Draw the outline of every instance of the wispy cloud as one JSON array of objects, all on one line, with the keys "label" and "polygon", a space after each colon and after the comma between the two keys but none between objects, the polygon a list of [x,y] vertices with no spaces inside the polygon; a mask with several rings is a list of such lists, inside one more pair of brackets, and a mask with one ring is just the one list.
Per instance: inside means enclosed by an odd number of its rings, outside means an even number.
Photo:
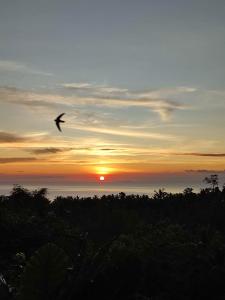
[{"label": "wispy cloud", "polygon": [[45,72],[38,70],[37,69],[27,65],[27,64],[22,63],[14,61],[8,60],[0,60],[0,71],[13,72],[25,73],[33,75],[50,76],[54,75],[51,73]]},{"label": "wispy cloud", "polygon": [[121,149],[108,148],[103,148],[99,150],[104,151],[117,151]]},{"label": "wispy cloud", "polygon": [[181,109],[185,109],[188,107],[180,103],[179,103],[167,98],[174,96],[178,96],[183,94],[192,93],[197,91],[197,89],[192,87],[177,87],[169,89],[164,89],[145,91],[132,91],[125,89],[115,87],[111,87],[106,85],[95,85],[88,83],[67,83],[62,85],[65,88],[73,91],[84,97],[89,98],[89,102],[91,100],[90,97],[97,97],[96,102],[99,102],[98,97],[101,99],[101,105],[112,106],[120,106],[124,107],[135,106],[139,106],[146,107],[155,112],[158,113],[163,121],[167,121],[171,118],[172,114],[175,110]]},{"label": "wispy cloud", "polygon": [[120,88],[107,85],[97,85],[84,82],[86,83],[68,83],[62,84],[62,88],[63,87],[72,91],[74,91],[78,93],[83,94],[87,96],[93,96],[93,95],[101,97],[114,96],[112,97],[119,96],[124,96],[129,94],[129,90],[125,88]]},{"label": "wispy cloud", "polygon": [[7,149],[12,149],[14,148],[19,149],[28,148],[32,145],[46,145],[51,144],[56,141],[50,137],[46,132],[32,132],[25,134],[24,135],[13,132],[0,131],[0,148],[3,149],[7,147]]},{"label": "wispy cloud", "polygon": [[49,154],[54,154],[67,152],[73,150],[73,148],[64,148],[48,147],[50,148],[45,148],[33,149],[29,149],[28,151],[34,154],[40,155],[44,154],[42,155]]},{"label": "wispy cloud", "polygon": [[155,133],[151,133],[140,131],[136,131],[122,130],[121,128],[115,129],[111,128],[91,127],[83,127],[75,125],[68,125],[68,128],[72,128],[76,130],[79,130],[93,132],[97,133],[113,135],[130,137],[137,138],[147,138],[151,139],[162,140],[173,141],[178,139],[178,137],[171,135],[167,134]]},{"label": "wispy cloud", "polygon": [[185,170],[185,172],[190,173],[209,173],[213,174],[220,173],[225,173],[225,170],[221,170],[209,169],[201,169],[193,170],[195,169],[191,169],[189,170]]},{"label": "wispy cloud", "polygon": [[[129,121],[129,119],[119,117],[119,115],[114,115],[112,110],[108,110],[108,115],[106,110],[102,113],[93,112],[90,107],[96,110],[96,106],[115,109],[131,107],[132,106],[150,110],[158,113],[162,120],[168,120],[172,113],[177,109],[184,109],[184,105],[171,100],[153,99],[134,99],[116,98],[82,97],[74,95],[49,94],[45,93],[39,93],[7,87],[0,87],[0,101],[7,103],[21,105],[31,108],[37,109],[38,107],[44,110],[45,113],[48,118],[63,108],[64,109],[72,110],[73,114],[66,114],[67,119],[64,126],[72,129],[111,135],[123,136],[137,138],[146,138],[158,140],[174,141],[181,138],[172,135],[149,131],[149,126],[143,128],[143,126],[129,129],[129,125],[134,125],[133,121]],[[140,120],[137,119],[137,125],[140,125]]]},{"label": "wispy cloud", "polygon": [[216,157],[220,158],[221,157],[225,157],[225,153],[197,153],[199,152],[190,153],[186,152],[188,153],[174,153],[175,155],[188,156],[206,157]]},{"label": "wispy cloud", "polygon": [[146,98],[159,99],[177,96],[184,94],[188,94],[193,93],[198,91],[198,89],[194,87],[180,86],[179,87],[169,88],[165,88],[156,90],[144,91],[145,92],[140,91],[138,94],[140,98]]},{"label": "wispy cloud", "polygon": [[[73,95],[38,93],[7,87],[0,87],[0,99],[4,102],[12,103],[29,107],[37,107],[49,109],[55,109],[60,106],[76,108],[82,108],[87,105],[96,107],[96,106],[115,109],[133,107],[138,107],[152,111],[157,113],[163,121],[167,121],[171,118],[173,111],[187,109],[187,106],[179,102],[170,99],[150,98],[144,98],[142,94],[127,92],[121,89],[106,87],[101,89],[102,96],[100,97],[95,94],[87,94],[81,95],[77,94]],[[82,91],[88,89],[82,87]],[[116,95],[119,90],[120,96]]]},{"label": "wispy cloud", "polygon": [[0,164],[16,163],[22,163],[31,162],[35,162],[37,159],[34,157],[7,157],[5,158],[0,158]]},{"label": "wispy cloud", "polygon": [[194,87],[181,86],[172,88],[167,88],[144,90],[130,90],[126,88],[122,88],[108,85],[101,85],[84,82],[75,83],[66,83],[62,84],[62,87],[71,90],[78,92],[86,93],[86,96],[90,96],[94,94],[101,96],[113,95],[111,96],[115,97],[118,93],[123,95],[123,97],[127,96],[128,98],[132,97],[137,98],[142,98],[159,99],[166,98],[183,94],[192,93],[196,92],[198,89]]},{"label": "wispy cloud", "polygon": [[55,95],[42,93],[33,92],[33,91],[24,90],[12,87],[6,87],[8,86],[4,87],[0,87],[0,99],[2,103],[7,103],[21,105],[29,107],[44,107],[48,109],[50,108],[54,108],[58,105],[62,104],[67,105],[65,97],[59,95]]},{"label": "wispy cloud", "polygon": [[28,140],[30,139],[24,136],[19,135],[15,133],[0,131],[0,143],[12,143],[23,142]]}]

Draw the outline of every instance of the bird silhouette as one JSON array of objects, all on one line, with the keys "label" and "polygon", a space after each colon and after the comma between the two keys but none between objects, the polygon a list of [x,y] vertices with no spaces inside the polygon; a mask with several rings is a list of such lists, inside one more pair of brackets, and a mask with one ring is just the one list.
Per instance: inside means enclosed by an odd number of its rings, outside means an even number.
[{"label": "bird silhouette", "polygon": [[61,130],[60,123],[64,123],[66,121],[61,120],[61,118],[64,114],[65,116],[65,113],[60,114],[55,120],[54,120],[59,131],[61,132]]}]

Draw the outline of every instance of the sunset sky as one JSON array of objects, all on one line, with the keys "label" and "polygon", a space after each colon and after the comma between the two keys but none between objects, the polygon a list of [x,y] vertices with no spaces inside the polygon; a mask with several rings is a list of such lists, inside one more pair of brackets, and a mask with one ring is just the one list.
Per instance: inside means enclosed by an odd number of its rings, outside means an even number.
[{"label": "sunset sky", "polygon": [[[109,0],[26,0],[4,1],[0,0],[0,183],[51,181],[56,184],[64,182],[89,182],[97,180],[100,175],[113,182],[129,181],[144,182],[169,179],[174,181],[199,174],[203,177],[208,173],[224,172],[225,166],[225,0],[156,0]],[[64,112],[62,134],[58,131],[54,123],[56,116]]]}]

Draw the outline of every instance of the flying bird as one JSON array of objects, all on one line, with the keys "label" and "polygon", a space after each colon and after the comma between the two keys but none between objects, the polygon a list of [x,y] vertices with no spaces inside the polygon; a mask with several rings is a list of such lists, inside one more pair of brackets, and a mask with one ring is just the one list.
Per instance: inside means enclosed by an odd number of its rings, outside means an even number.
[{"label": "flying bird", "polygon": [[65,113],[60,114],[55,120],[54,120],[59,131],[61,132],[61,130],[60,123],[64,123],[66,121],[61,120],[61,118],[64,114],[65,116]]}]

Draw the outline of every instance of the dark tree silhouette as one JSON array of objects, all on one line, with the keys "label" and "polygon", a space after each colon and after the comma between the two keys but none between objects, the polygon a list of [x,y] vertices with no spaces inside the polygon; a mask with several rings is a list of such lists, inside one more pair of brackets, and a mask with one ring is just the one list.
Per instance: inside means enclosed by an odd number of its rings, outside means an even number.
[{"label": "dark tree silhouette", "polygon": [[15,185],[9,196],[0,196],[0,300],[19,300],[23,299],[36,300],[93,300],[130,300],[134,299],[181,300],[225,300],[225,188],[219,189],[217,176],[210,176],[207,181],[211,188],[203,189],[198,193],[194,193],[192,188],[187,188],[181,193],[170,194],[161,189],[152,196],[120,193],[115,195],[81,198],[77,196],[59,197],[49,202],[46,189],[31,191]]},{"label": "dark tree silhouette", "polygon": [[215,191],[215,188],[218,187],[219,181],[218,176],[217,174],[213,174],[208,177],[205,177],[203,181],[208,184],[211,185],[212,191]]}]

